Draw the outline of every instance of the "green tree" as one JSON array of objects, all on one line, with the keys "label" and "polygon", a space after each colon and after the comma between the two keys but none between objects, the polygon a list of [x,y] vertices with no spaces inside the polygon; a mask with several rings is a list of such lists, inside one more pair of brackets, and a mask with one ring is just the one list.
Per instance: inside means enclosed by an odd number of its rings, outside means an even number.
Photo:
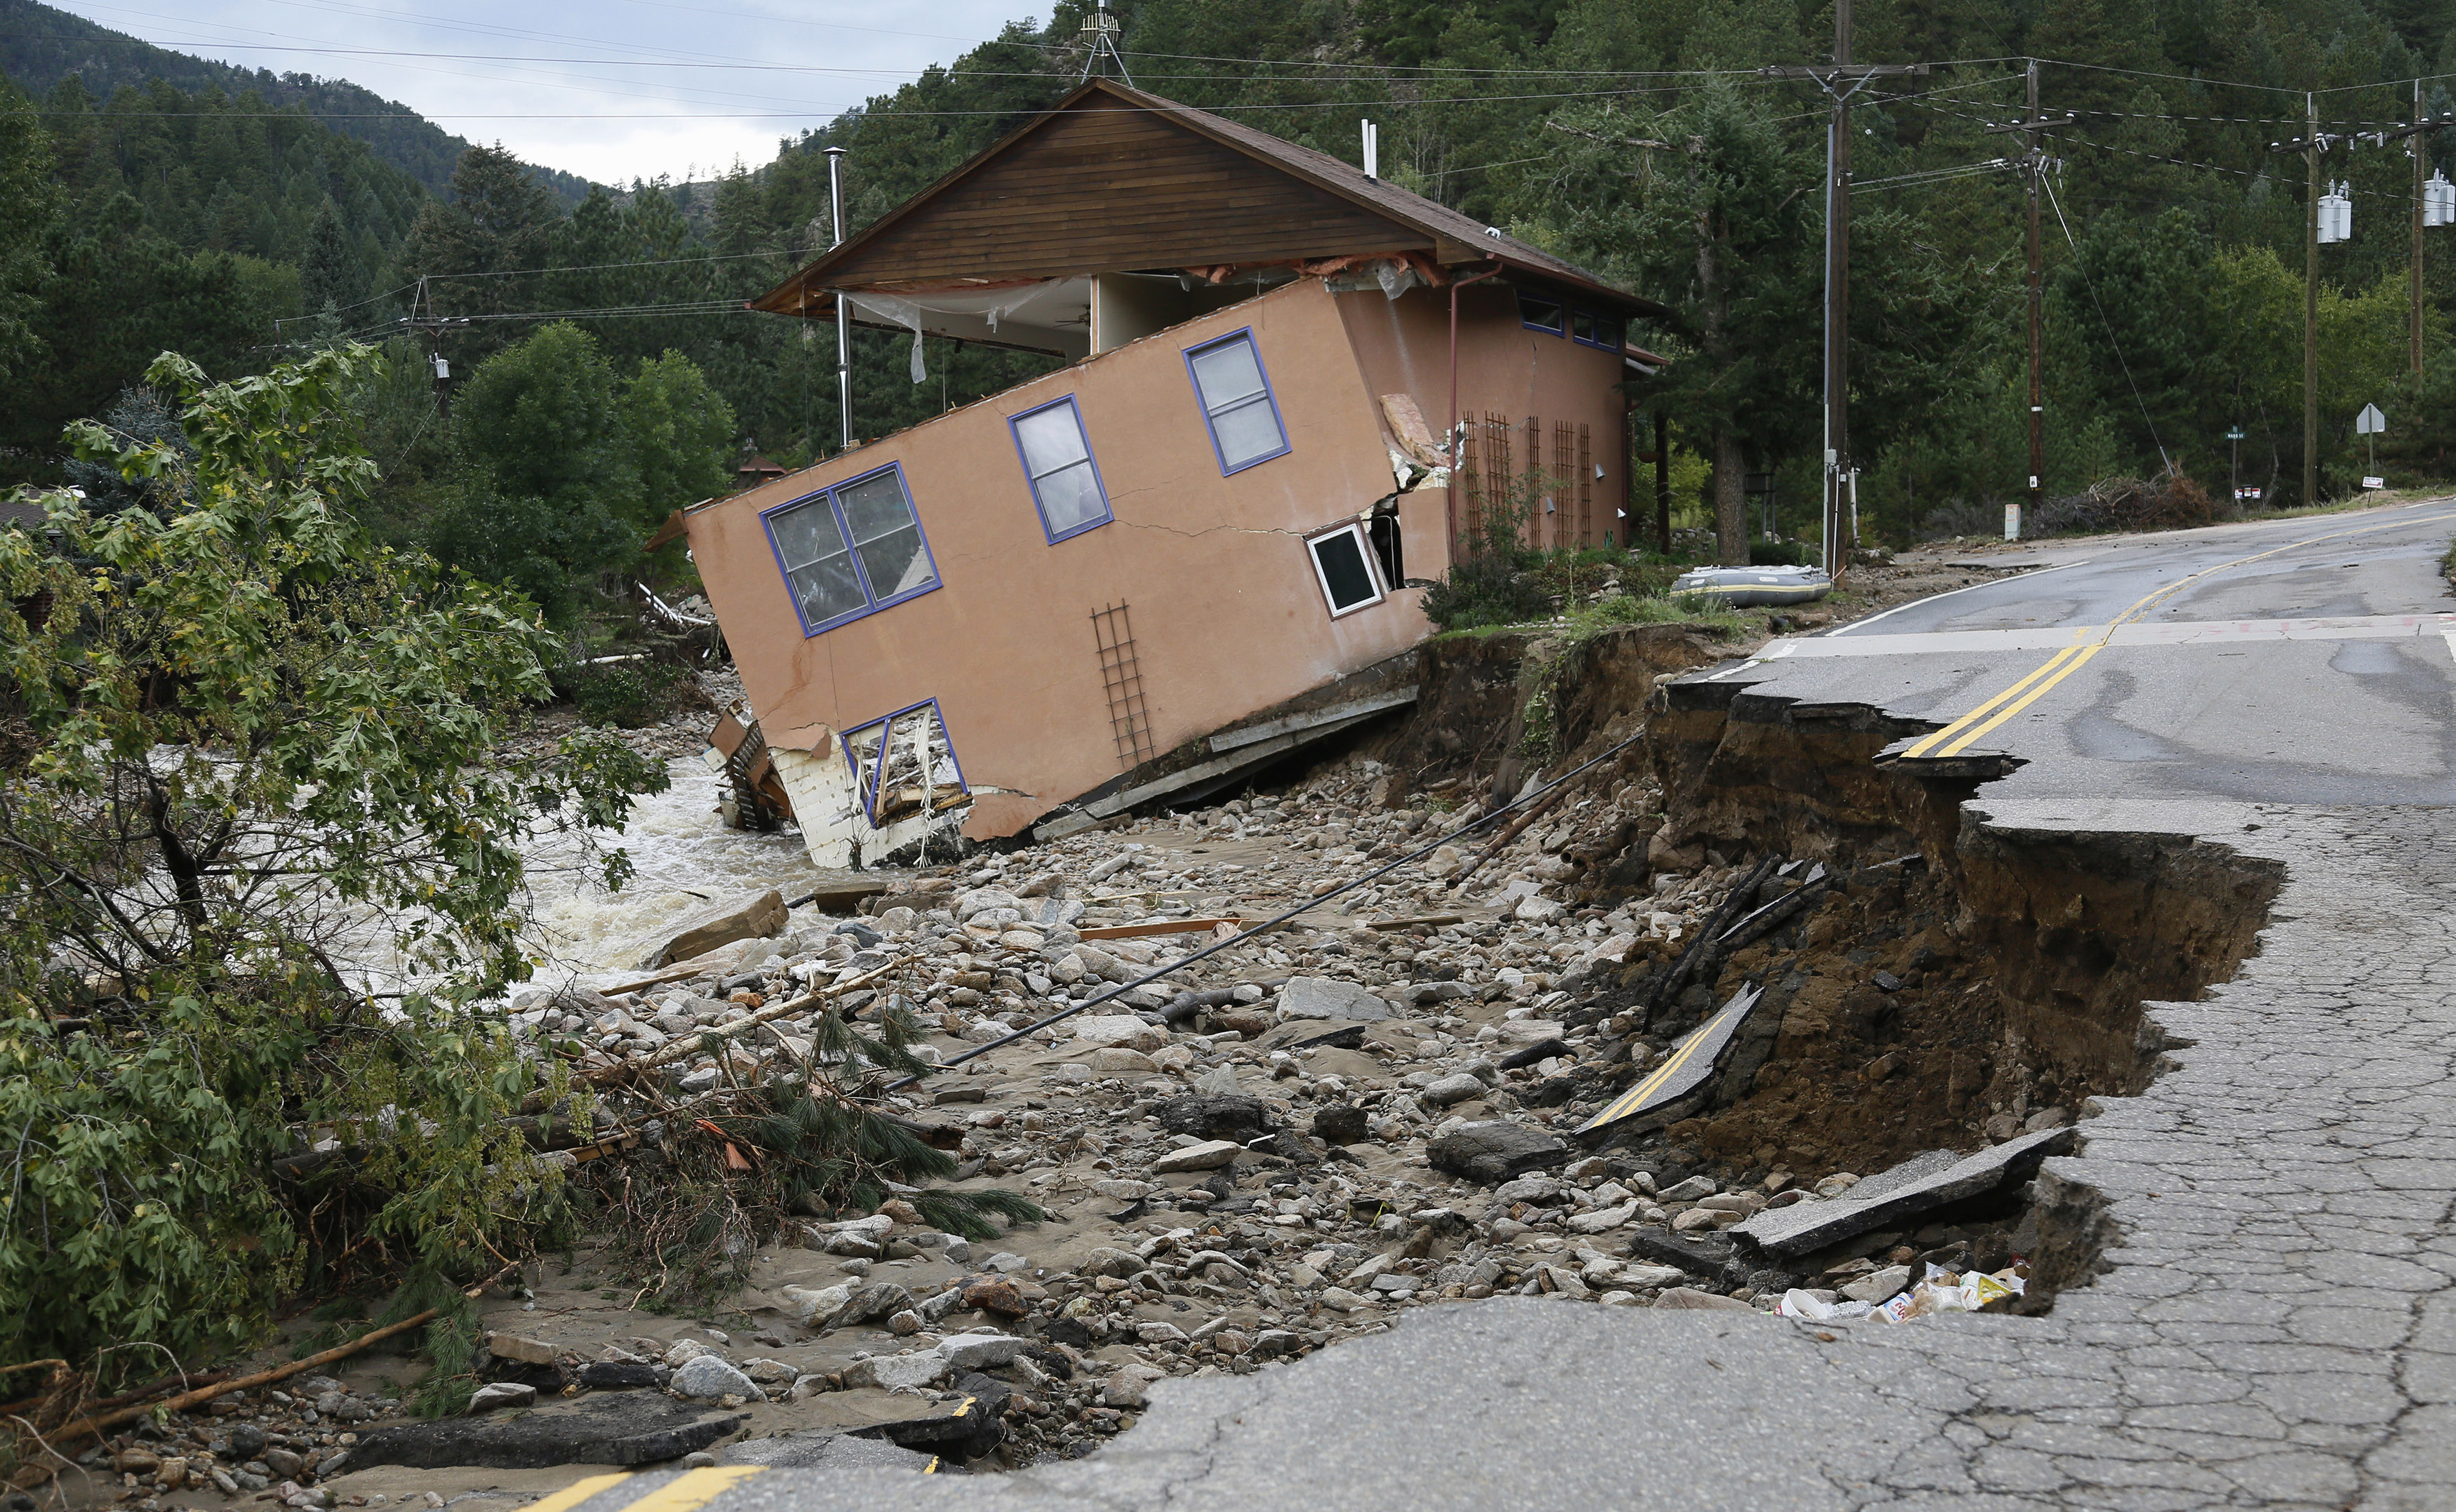
[{"label": "green tree", "polygon": [[305,253],[298,268],[304,306],[309,313],[349,309],[364,296],[365,273],[348,241],[338,208],[328,197],[320,204],[307,233]]},{"label": "green tree", "polygon": [[63,207],[64,197],[50,177],[51,163],[47,141],[31,103],[13,87],[0,81],[0,203],[11,207],[0,219],[0,381],[5,381],[41,351],[31,317],[40,303],[36,293],[47,268],[44,253],[45,235]]},{"label": "green tree", "polygon": [[570,620],[599,575],[636,551],[644,510],[640,466],[613,368],[593,337],[572,323],[556,321],[481,362],[455,399],[454,431],[460,462],[454,490],[440,506],[433,528],[433,549],[441,561],[491,581],[515,585],[560,621]]},{"label": "green tree", "polygon": [[624,386],[622,402],[641,481],[642,525],[652,524],[665,514],[727,491],[732,480],[728,466],[736,436],[734,412],[697,367],[680,352],[669,350],[657,358],[643,362],[637,375]]},{"label": "green tree", "polygon": [[[454,171],[449,203],[429,203],[419,215],[401,247],[398,263],[406,277],[427,279],[426,293],[434,310],[444,315],[494,315],[524,309],[539,291],[541,279],[522,276],[546,267],[560,215],[553,197],[508,151],[499,146],[469,148]],[[488,326],[455,337],[452,351],[461,360],[474,360],[498,348],[501,338]]]},{"label": "green tree", "polygon": [[[660,767],[585,730],[537,757],[502,749],[504,713],[546,693],[542,626],[517,601],[372,544],[350,517],[373,469],[351,446],[341,399],[374,358],[353,346],[222,386],[169,355],[147,377],[180,397],[187,451],[79,423],[76,449],[170,495],[171,507],[92,516],[64,492],[46,498],[47,531],[0,530],[0,684],[10,730],[0,793],[0,1119],[10,1198],[0,1214],[0,1359],[68,1358],[110,1381],[160,1369],[153,1353],[104,1346],[143,1339],[187,1361],[252,1343],[312,1255],[371,1236],[440,1272],[495,1268],[487,1248],[548,1216],[554,1185],[505,1116],[532,1083],[499,1020],[473,1016],[467,1005],[530,971],[521,939],[523,840],[567,814],[593,826],[620,824],[633,796],[664,785]],[[628,870],[619,851],[604,858],[609,885]]]}]

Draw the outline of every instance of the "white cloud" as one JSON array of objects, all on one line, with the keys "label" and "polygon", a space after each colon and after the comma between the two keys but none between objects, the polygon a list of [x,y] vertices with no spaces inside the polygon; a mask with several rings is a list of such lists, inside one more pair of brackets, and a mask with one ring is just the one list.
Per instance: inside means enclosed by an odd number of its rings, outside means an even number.
[{"label": "white cloud", "polygon": [[659,174],[706,177],[740,159],[753,167],[773,157],[779,138],[823,125],[841,112],[954,57],[1030,12],[1030,0],[952,0],[888,7],[829,0],[791,7],[774,0],[564,0],[515,6],[442,0],[412,10],[393,0],[187,0],[184,13],[67,0],[62,8],[162,47],[250,67],[347,79],[409,107],[470,141],[501,141],[524,159],[613,184]]}]

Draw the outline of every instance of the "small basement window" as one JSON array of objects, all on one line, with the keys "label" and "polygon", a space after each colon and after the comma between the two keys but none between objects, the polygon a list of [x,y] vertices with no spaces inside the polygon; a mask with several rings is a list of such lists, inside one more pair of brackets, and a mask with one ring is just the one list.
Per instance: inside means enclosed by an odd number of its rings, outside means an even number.
[{"label": "small basement window", "polygon": [[1269,384],[1248,329],[1186,352],[1186,359],[1224,476],[1282,455],[1290,450]]},{"label": "small basement window", "polygon": [[1306,542],[1333,619],[1382,602],[1384,592],[1371,565],[1372,551],[1362,528],[1353,522]]},{"label": "small basement window", "polygon": [[1567,335],[1566,308],[1559,301],[1541,297],[1521,292],[1518,296],[1523,326],[1556,336]]},{"label": "small basement window", "polygon": [[1015,417],[1011,423],[1048,541],[1053,544],[1113,520],[1074,398],[1068,397]]},{"label": "small basement window", "polygon": [[956,807],[970,800],[969,788],[954,756],[939,705],[933,698],[845,732],[842,745],[871,828],[882,828],[900,820]]},{"label": "small basement window", "polygon": [[892,465],[766,512],[762,517],[807,635],[812,635],[937,588],[940,582],[897,465]]}]

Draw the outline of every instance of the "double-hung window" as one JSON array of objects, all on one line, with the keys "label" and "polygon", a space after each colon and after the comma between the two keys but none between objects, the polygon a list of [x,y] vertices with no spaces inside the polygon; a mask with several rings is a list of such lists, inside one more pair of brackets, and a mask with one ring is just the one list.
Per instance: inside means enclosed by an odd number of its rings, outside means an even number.
[{"label": "double-hung window", "polygon": [[931,591],[940,583],[898,466],[891,465],[765,513],[764,519],[807,635],[813,635],[865,614]]},{"label": "double-hung window", "polygon": [[1112,515],[1074,398],[1068,397],[1015,417],[1011,425],[1049,542],[1053,544],[1111,521]]},{"label": "double-hung window", "polygon": [[1193,382],[1207,420],[1223,474],[1230,474],[1287,453],[1290,447],[1249,329],[1187,351],[1186,356]]}]

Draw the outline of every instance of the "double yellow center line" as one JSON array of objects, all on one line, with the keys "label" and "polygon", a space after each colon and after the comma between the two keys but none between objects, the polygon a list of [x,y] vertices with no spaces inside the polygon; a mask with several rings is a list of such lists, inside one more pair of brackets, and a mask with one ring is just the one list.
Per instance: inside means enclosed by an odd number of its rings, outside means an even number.
[{"label": "double yellow center line", "polygon": [[2075,644],[2057,652],[2045,664],[1944,726],[1914,743],[1902,753],[1907,758],[1955,756],[2017,714],[2092,659],[2121,626],[2133,622],[2185,588],[2216,573],[2254,563],[2289,551],[2340,539],[2455,520],[2456,513],[2332,532],[2302,539],[2263,552],[2221,562],[2176,581],[2142,597],[2103,627],[2081,627]]}]

